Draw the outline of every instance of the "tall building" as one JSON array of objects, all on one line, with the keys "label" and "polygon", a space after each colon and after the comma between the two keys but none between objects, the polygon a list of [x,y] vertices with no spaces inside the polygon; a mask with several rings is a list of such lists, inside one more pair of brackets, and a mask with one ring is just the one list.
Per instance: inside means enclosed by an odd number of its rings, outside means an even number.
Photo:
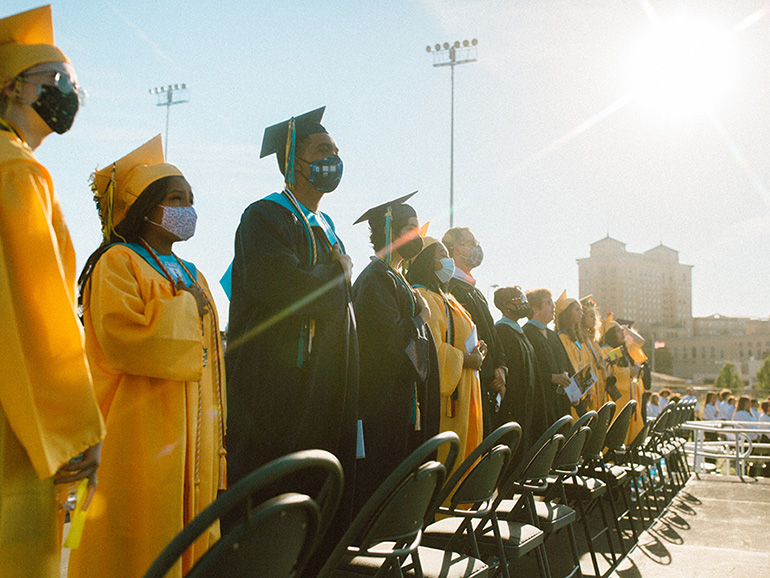
[{"label": "tall building", "polygon": [[602,312],[612,311],[616,318],[633,320],[640,329],[654,332],[656,336],[664,337],[668,333],[664,329],[672,329],[675,334],[690,334],[692,327],[692,266],[679,263],[678,251],[661,244],[643,253],[633,253],[626,250],[626,244],[608,236],[590,245],[590,256],[577,260],[579,268],[579,290],[581,296],[592,294]]}]

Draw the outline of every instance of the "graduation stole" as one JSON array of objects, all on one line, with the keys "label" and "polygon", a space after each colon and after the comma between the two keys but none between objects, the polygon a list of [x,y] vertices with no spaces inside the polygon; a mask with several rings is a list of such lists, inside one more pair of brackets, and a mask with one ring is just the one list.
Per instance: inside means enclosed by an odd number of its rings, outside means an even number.
[{"label": "graduation stole", "polygon": [[[227,452],[225,446],[224,406],[223,401],[221,373],[219,363],[219,334],[213,306],[204,292],[210,312],[212,338],[215,348],[213,359],[214,378],[216,385],[219,447],[219,479],[218,490],[227,490]],[[197,504],[197,496],[200,483],[200,465],[202,414],[202,382],[198,381],[197,421],[194,477],[195,491],[195,500]],[[159,269],[172,285],[172,292],[176,296],[177,292],[175,279],[164,265],[157,253],[144,239],[140,239],[140,247],[151,257],[153,268]],[[172,253],[172,255],[191,280],[194,286],[203,292],[197,281],[197,276],[194,276],[182,260]],[[204,347],[202,353],[204,368],[208,362],[208,350]],[[201,315],[201,335],[205,337],[204,319]],[[137,253],[147,260],[146,256],[139,252]],[[197,514],[197,505],[194,509]]]},{"label": "graduation stole", "polygon": [[[438,293],[444,303],[445,309],[445,313],[447,320],[447,328],[445,335],[446,343],[454,347],[455,332],[454,323],[452,312],[447,296],[439,289]],[[459,397],[458,388],[459,390],[459,382],[458,385],[452,393],[447,401],[446,409],[446,417],[454,418],[456,414],[456,408]]]},{"label": "graduation stole", "polygon": [[[291,152],[292,156],[291,169],[291,181],[287,176],[287,187],[282,193],[291,204],[294,209],[295,214],[299,215],[308,237],[310,249],[310,259],[309,264],[311,267],[317,264],[318,252],[315,236],[312,231],[310,223],[290,189],[294,182],[293,173],[294,132],[293,128],[294,120],[290,121],[291,141]],[[298,344],[297,367],[302,368],[312,351],[312,342],[315,332],[315,319],[308,319],[302,323]]]}]

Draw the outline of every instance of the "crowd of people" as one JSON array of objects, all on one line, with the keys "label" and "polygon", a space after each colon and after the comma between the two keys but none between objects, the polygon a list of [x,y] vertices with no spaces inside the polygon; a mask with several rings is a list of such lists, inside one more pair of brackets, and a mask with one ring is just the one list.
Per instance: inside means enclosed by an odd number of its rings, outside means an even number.
[{"label": "crowd of people", "polygon": [[[336,143],[322,123],[323,107],[266,128],[260,157],[275,155],[286,187],[246,207],[234,238],[235,256],[225,284],[231,301],[226,348],[222,342],[216,308],[203,273],[174,254],[174,245],[193,237],[196,225],[193,192],[181,169],[165,162],[159,135],[92,175],[92,190],[104,236],[75,282],[75,255],[51,179],[33,152],[50,133],[65,134],[78,111],[80,90],[71,61],[54,45],[50,6],[0,19],[0,301],[5,372],[1,379],[0,572],[2,576],[58,576],[62,514],[55,489],[88,478],[87,517],[80,547],[70,555],[69,577],[141,576],[165,545],[224,490],[271,460],[301,449],[320,448],[336,454],[344,469],[346,490],[325,543],[334,545],[354,515],[395,467],[415,448],[440,431],[454,430],[461,438],[461,461],[496,427],[512,420],[522,425],[521,453],[561,416],[599,409],[606,401],[638,401],[626,441],[637,435],[653,408],[640,403],[650,378],[641,336],[586,297],[577,299],[542,288],[500,287],[493,296],[502,317],[497,323],[472,273],[483,264],[483,247],[469,227],[452,228],[439,238],[429,237],[407,195],[367,210],[357,222],[368,223],[373,256],[353,283],[352,263],[330,217],[319,210],[324,197],[338,186],[344,169]],[[202,535],[169,575],[182,576],[236,519],[225,519]],[[736,419],[751,410],[740,398]]]}]

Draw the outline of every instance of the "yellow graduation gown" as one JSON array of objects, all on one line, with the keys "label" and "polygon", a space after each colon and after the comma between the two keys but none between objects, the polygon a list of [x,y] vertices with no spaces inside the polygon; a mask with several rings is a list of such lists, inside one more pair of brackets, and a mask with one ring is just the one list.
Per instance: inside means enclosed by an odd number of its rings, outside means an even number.
[{"label": "yellow graduation gown", "polygon": [[[454,431],[460,437],[460,451],[455,468],[472,452],[483,439],[483,426],[480,381],[478,371],[463,367],[463,361],[466,350],[465,342],[471,335],[474,325],[469,315],[451,294],[445,294],[454,328],[453,343],[447,343],[447,307],[442,296],[423,287],[416,288],[427,301],[431,313],[428,324],[437,348],[440,378],[441,400],[440,431]],[[452,394],[457,390],[457,399],[454,404],[454,416],[451,415]],[[439,459],[444,460],[449,450],[443,449],[439,454]]]},{"label": "yellow graduation gown", "polygon": [[590,401],[587,406],[589,410],[596,411],[609,400],[606,390],[606,370],[601,364],[604,354],[600,345],[593,338],[587,338],[583,345],[589,351],[591,365],[598,380],[592,389],[593,394]]},{"label": "yellow graduation gown", "polygon": [[12,132],[0,129],[0,368],[0,546],[0,574],[3,578],[28,577],[59,577],[60,535],[52,476],[68,460],[100,441],[104,434],[104,425],[95,399],[83,344],[83,333],[76,315],[75,296],[76,265],[73,246],[48,172],[36,160],[31,150]]},{"label": "yellow graduation gown", "polygon": [[[578,371],[587,365],[591,365],[592,357],[590,351],[587,346],[583,343],[579,345],[574,341],[565,332],[559,332],[558,335],[568,355],[574,372]],[[594,389],[592,388],[588,394],[582,399],[587,408],[593,403]],[[573,418],[577,419],[577,412],[573,406],[571,410]]]},{"label": "yellow graduation gown", "polygon": [[[186,292],[175,294],[169,281],[129,247],[116,245],[104,254],[95,267],[85,301],[84,317],[87,351],[93,369],[95,390],[107,424],[108,433],[104,442],[98,488],[89,512],[80,548],[71,553],[69,572],[71,578],[119,576],[125,578],[141,577],[158,554],[191,519],[215,499],[220,478],[219,455],[220,416],[218,396],[224,394],[223,360],[218,331],[212,332],[211,315],[217,316],[214,309],[201,322],[193,296]],[[213,526],[168,576],[181,577],[219,536],[219,526]],[[214,306],[204,278],[198,271],[198,282]],[[217,368],[220,372],[221,392],[217,386]],[[204,350],[208,361],[203,366]],[[196,452],[198,467],[196,483]]]},{"label": "yellow graduation gown", "polygon": [[[632,441],[643,427],[644,423],[642,417],[642,412],[641,408],[643,387],[636,377],[631,378],[631,367],[619,367],[614,363],[609,366],[607,371],[607,375],[615,375],[617,380],[617,387],[621,394],[621,398],[615,401],[617,409],[616,414],[620,412],[631,399],[635,400],[637,404],[635,411],[632,417],[625,443],[628,444]],[[606,356],[612,348],[605,345],[602,349]]]}]

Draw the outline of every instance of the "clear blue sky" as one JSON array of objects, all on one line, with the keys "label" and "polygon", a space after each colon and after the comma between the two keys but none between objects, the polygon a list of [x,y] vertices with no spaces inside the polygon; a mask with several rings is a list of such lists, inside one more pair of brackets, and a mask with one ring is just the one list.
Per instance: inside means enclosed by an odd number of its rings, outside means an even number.
[{"label": "clear blue sky", "polygon": [[[486,251],[485,263],[476,271],[482,291],[492,284],[517,284],[577,292],[577,258],[588,256],[589,244],[609,233],[635,251],[645,251],[661,242],[680,251],[680,261],[693,265],[693,314],[768,316],[770,233],[770,64],[770,17],[761,11],[767,2],[749,0],[672,2],[636,0],[416,1],[245,2],[167,2],[160,0],[64,0],[52,2],[57,44],[71,59],[90,97],[69,134],[50,137],[38,150],[39,159],[51,170],[81,263],[100,242],[99,224],[88,186],[89,175],[165,129],[165,111],[147,89],[170,83],[188,83],[190,103],[172,107],[168,160],[183,170],[194,190],[199,217],[198,234],[190,241],[176,245],[177,254],[196,263],[212,285],[224,326],[228,304],[217,283],[232,257],[233,235],[245,206],[283,186],[274,158],[258,159],[263,127],[326,104],[325,125],[337,140],[346,168],[340,188],[325,198],[321,208],[333,217],[360,273],[370,255],[366,225],[350,225],[368,207],[418,189],[414,204],[422,220],[431,220],[430,235],[441,236],[448,226],[450,84],[448,68],[434,68],[425,45],[478,37],[478,62],[456,68],[455,224],[471,226]],[[612,107],[630,93],[629,68],[635,44],[652,29],[651,14],[666,19],[680,11],[729,31],[753,13],[757,18],[730,36],[730,72],[712,114],[668,115],[635,101]],[[4,0],[0,16],[39,6],[41,1]]]}]

